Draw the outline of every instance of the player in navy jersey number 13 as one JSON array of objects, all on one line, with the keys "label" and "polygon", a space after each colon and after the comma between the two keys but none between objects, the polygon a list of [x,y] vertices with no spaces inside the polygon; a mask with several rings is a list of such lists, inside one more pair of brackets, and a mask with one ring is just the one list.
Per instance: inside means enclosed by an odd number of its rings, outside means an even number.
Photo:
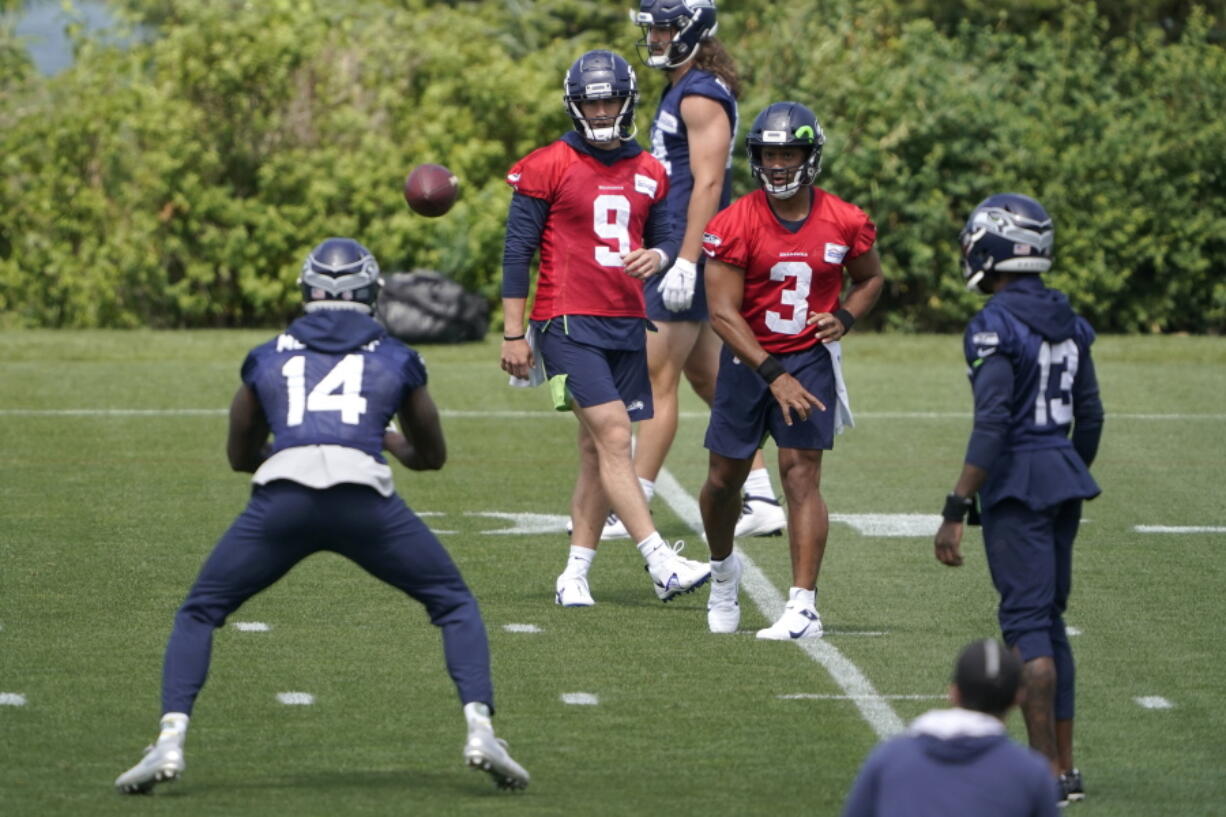
[{"label": "player in navy jersey number 13", "polygon": [[[709,574],[706,563],[685,559],[657,533],[632,465],[630,446],[632,421],[652,417],[653,403],[644,350],[646,333],[642,281],[665,267],[677,250],[665,201],[669,182],[661,163],[632,141],[638,89],[634,71],[621,56],[602,49],[583,54],[567,71],[563,101],[575,129],[518,161],[506,177],[515,190],[508,214],[503,266],[504,339],[500,366],[514,377],[526,378],[539,354],[558,410],[573,409],[579,423],[580,468],[571,499],[572,537],[566,566],[555,582],[555,603],[567,607],[592,606],[588,577],[604,523],[611,507],[624,522],[644,560],[658,598],[666,602],[703,584]],[[529,262],[540,249],[539,275],[529,330],[524,330],[524,311],[530,286]]]},{"label": "player in navy jersey number 13", "polygon": [[1074,313],[1063,293],[1045,287],[1040,277],[1052,264],[1055,226],[1038,201],[1016,193],[989,196],[973,211],[960,236],[967,286],[993,296],[969,324],[963,340],[974,397],[975,420],[960,476],[945,503],[942,522],[934,541],[936,559],[947,565],[960,566],[963,523],[978,493],[988,567],[1000,597],[998,616],[1005,642],[1022,657],[1025,694],[1022,710],[1031,746],[1048,758],[1066,799],[1082,799],[1085,791],[1073,761],[1074,663],[1063,620],[1071,585],[1072,548],[1084,501],[1100,492],[1089,471],[1099,446],[1104,416],[1090,349],[1095,336],[1089,324]]},{"label": "player in navy jersey number 13", "polygon": [[[783,640],[820,637],[823,629],[816,607],[817,580],[828,534],[828,511],[820,491],[822,456],[844,425],[852,425],[849,404],[842,380],[839,339],[876,304],[883,282],[873,221],[859,208],[812,184],[820,172],[824,134],[813,112],[797,102],[772,103],[755,119],[745,140],[752,172],[762,189],[742,197],[708,223],[703,243],[707,256],[707,292],[712,325],[725,342],[705,445],[709,450],[709,473],[699,498],[711,556],[712,581],[707,620],[711,632],[736,632],[740,616],[737,594],[741,567],[732,545],[741,489],[754,455],[769,433],[777,443],[780,478],[786,499],[792,578],[786,609],[779,621],[757,633],[758,639]],[[845,299],[840,300],[845,273],[852,283]]]},{"label": "player in navy jersey number 13", "polygon": [[[524,788],[530,778],[492,731],[493,696],[487,635],[476,601],[440,541],[394,491],[391,470],[380,452],[385,448],[411,470],[437,470],[445,464],[446,449],[437,409],[426,388],[426,370],[418,353],[389,336],[370,315],[381,285],[378,263],[365,247],[350,238],[330,238],[309,254],[299,277],[307,312],[276,338],[250,351],[241,369],[242,382],[231,404],[227,453],[233,470],[253,473],[250,503],[217,543],[175,617],[163,665],[161,733],[140,762],[116,779],[122,793],[146,793],[159,783],[175,780],[185,770],[184,745],[189,718],[208,673],[214,631],[249,598],[273,584],[304,558],[322,550],[338,553],[422,604],[441,633],[446,667],[457,689],[469,732],[462,755],[469,766],[487,771],[501,788]],[[393,416],[398,415],[405,433],[388,428]]]}]

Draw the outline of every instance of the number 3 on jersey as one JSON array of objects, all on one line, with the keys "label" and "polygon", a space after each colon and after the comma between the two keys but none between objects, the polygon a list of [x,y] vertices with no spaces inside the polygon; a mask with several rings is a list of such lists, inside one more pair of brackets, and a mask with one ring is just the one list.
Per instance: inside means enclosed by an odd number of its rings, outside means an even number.
[{"label": "number 3 on jersey", "polygon": [[766,312],[765,321],[767,328],[779,334],[796,335],[803,331],[807,325],[808,309],[807,299],[810,292],[812,280],[812,269],[808,263],[797,261],[778,262],[770,268],[770,278],[774,281],[785,281],[789,278],[795,278],[794,288],[785,288],[780,291],[780,298],[782,306],[792,306],[791,317],[784,318],[782,313],[771,310]]},{"label": "number 3 on jersey", "polygon": [[1072,388],[1079,365],[1079,351],[1074,341],[1069,339],[1054,345],[1045,341],[1039,346],[1038,363],[1040,370],[1040,378],[1036,400],[1034,421],[1037,426],[1046,425],[1049,420],[1056,425],[1066,425],[1073,420]]},{"label": "number 3 on jersey", "polygon": [[306,394],[305,357],[299,354],[287,360],[281,371],[286,380],[288,398],[287,425],[291,427],[301,425],[306,411],[316,412],[333,411],[340,412],[342,423],[353,425],[359,424],[361,415],[366,411],[367,401],[361,393],[364,358],[357,354],[348,354],[328,372],[310,392]]}]

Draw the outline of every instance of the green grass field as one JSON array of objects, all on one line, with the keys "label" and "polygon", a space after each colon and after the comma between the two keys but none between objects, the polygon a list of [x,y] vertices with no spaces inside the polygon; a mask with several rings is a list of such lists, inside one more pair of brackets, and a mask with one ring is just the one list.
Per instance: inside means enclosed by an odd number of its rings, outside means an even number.
[{"label": "green grass field", "polygon": [[[592,570],[593,609],[564,610],[552,604],[553,581],[565,558],[564,516],[576,464],[574,418],[549,411],[544,391],[507,389],[494,344],[425,348],[433,394],[442,407],[452,457],[440,474],[396,473],[400,493],[438,530],[481,602],[492,642],[500,733],[534,778],[527,792],[508,796],[462,766],[463,723],[436,636],[419,607],[334,555],[316,555],[237,613],[230,622],[266,622],[267,633],[227,627],[216,636],[211,677],[193,716],[185,778],[147,798],[121,798],[110,787],[157,731],[161,656],[173,615],[205,555],[245,501],[248,481],[225,466],[225,414],[244,352],[271,332],[47,332],[0,332],[0,813],[14,817],[53,815],[640,815],[834,815],[877,732],[816,656],[846,658],[881,696],[876,709],[904,723],[935,705],[960,645],[995,632],[994,599],[977,530],[968,535],[966,566],[946,569],[932,558],[930,535],[872,536],[845,522],[833,522],[818,602],[829,634],[813,654],[792,644],[756,642],[751,633],[774,617],[753,602],[786,590],[789,574],[784,539],[753,539],[740,543],[766,579],[744,606],[741,634],[716,637],[705,632],[705,589],[664,606],[656,601],[632,545],[608,542]],[[1226,339],[1106,337],[1094,347],[1109,420],[1095,473],[1105,492],[1085,509],[1068,620],[1079,665],[1077,755],[1089,795],[1069,815],[1220,815],[1226,807],[1225,629]],[[846,372],[859,427],[840,438],[825,464],[824,492],[833,514],[936,514],[957,474],[971,420],[958,337],[852,336],[845,345]],[[705,475],[701,406],[687,392],[682,428],[668,465],[679,487],[653,503],[665,537],[687,539],[691,557],[706,555],[694,521],[694,499]],[[288,690],[313,694],[312,706],[283,706],[275,696]],[[1143,533],[1146,526],[1216,526],[1208,533]],[[578,691],[598,697],[597,705],[569,705],[561,697]],[[1135,700],[1157,695],[1174,707],[1147,709]]]}]

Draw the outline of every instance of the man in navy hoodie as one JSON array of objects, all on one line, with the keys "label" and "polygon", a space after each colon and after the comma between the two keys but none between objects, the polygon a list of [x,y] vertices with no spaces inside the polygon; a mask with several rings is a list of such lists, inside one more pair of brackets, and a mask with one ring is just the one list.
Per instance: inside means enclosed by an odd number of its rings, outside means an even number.
[{"label": "man in navy hoodie", "polygon": [[1057,814],[1057,784],[1041,755],[1010,740],[1003,721],[1018,699],[1022,668],[1018,657],[991,638],[969,644],[958,658],[949,695],[954,708],[930,711],[914,721],[907,733],[883,743],[871,753],[856,780],[846,802],[842,817],[1050,817]]},{"label": "man in navy hoodie", "polygon": [[1062,786],[1062,801],[1083,799],[1082,777],[1073,764],[1074,662],[1063,619],[1071,584],[1072,549],[1084,502],[1101,492],[1088,470],[1099,447],[1104,415],[1090,349],[1096,335],[1086,321],[1073,312],[1064,293],[1044,287],[1039,275],[1051,268],[1054,237],[1053,223],[1042,205],[1027,196],[1009,193],[991,196],[975,208],[960,236],[967,285],[993,296],[969,324],[963,341],[974,395],[975,417],[962,471],[946,502],[934,544],[937,559],[948,566],[960,566],[963,523],[978,494],[988,566],[1000,598],[998,616],[1005,642],[1022,658],[1024,695],[1022,708],[1031,747],[1047,757]]},{"label": "man in navy hoodie", "polygon": [[[304,263],[299,280],[307,312],[280,335],[248,352],[230,411],[227,456],[234,471],[253,473],[251,500],[213,550],[177,614],[165,653],[160,734],[139,762],[115,781],[121,793],[147,793],[160,783],[176,780],[185,769],[183,748],[191,710],[208,674],[213,633],[248,599],[276,582],[299,562],[321,549],[338,553],[422,604],[441,633],[445,663],[458,692],[469,732],[462,755],[469,766],[486,771],[501,788],[524,788],[530,775],[512,759],[492,729],[493,695],[487,634],[474,597],[439,540],[394,491],[391,470],[381,452],[385,448],[411,470],[439,470],[446,461],[446,448],[437,408],[427,390],[427,373],[420,354],[389,336],[370,315],[382,283],[378,263],[364,246],[349,238],[329,238],[314,248]],[[398,414],[404,434],[388,424]]]}]

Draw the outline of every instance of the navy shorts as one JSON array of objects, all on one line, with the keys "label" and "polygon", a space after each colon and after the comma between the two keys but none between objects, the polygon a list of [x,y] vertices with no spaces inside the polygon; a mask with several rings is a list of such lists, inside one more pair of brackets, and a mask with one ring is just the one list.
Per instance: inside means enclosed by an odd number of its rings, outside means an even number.
[{"label": "navy shorts", "polygon": [[661,294],[658,289],[664,277],[664,271],[647,279],[643,282],[647,318],[654,322],[710,321],[705,291],[704,265],[701,259],[698,265],[693,300],[689,309],[676,312],[670,310],[664,305]]},{"label": "navy shorts", "polygon": [[629,350],[603,348],[576,341],[555,325],[537,337],[537,349],[544,361],[546,374],[556,395],[561,388],[575,404],[584,408],[620,400],[625,406],[631,421],[649,420],[653,415],[652,394],[645,348]]},{"label": "navy shorts", "polygon": [[805,422],[793,415],[793,426],[786,425],[779,407],[769,387],[754,369],[737,359],[727,346],[722,347],[714,400],[704,444],[710,451],[732,459],[750,459],[769,434],[780,448],[815,450],[829,450],[833,448],[836,401],[836,386],[830,353],[820,344],[808,350],[775,356],[789,373],[796,377],[803,386],[826,405],[826,411],[813,410]]},{"label": "navy shorts", "polygon": [[1074,499],[1037,512],[1016,499],[1005,499],[983,510],[982,519],[985,549],[992,580],[1000,596],[998,619],[1006,644],[1018,648],[1023,661],[1052,656],[1066,639],[1063,617],[1071,588],[1072,549],[1079,525],[1082,501]]}]

